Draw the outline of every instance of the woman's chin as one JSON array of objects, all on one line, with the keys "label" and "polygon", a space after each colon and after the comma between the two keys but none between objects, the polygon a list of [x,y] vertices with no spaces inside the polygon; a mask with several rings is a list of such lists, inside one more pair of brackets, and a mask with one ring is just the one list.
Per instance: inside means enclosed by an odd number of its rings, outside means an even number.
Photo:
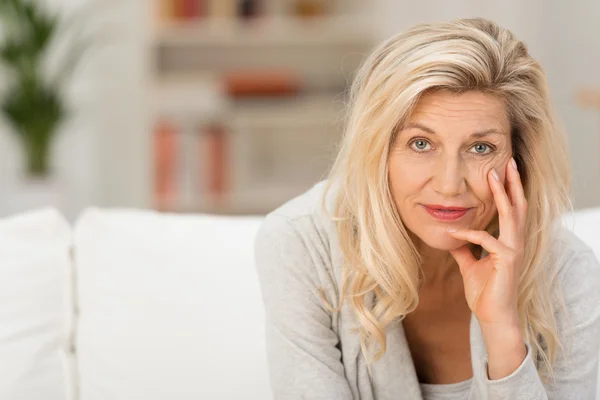
[{"label": "woman's chin", "polygon": [[467,243],[466,241],[457,239],[453,237],[447,232],[444,231],[429,235],[424,235],[425,237],[419,238],[430,247],[439,250],[447,251],[454,250],[461,247]]}]

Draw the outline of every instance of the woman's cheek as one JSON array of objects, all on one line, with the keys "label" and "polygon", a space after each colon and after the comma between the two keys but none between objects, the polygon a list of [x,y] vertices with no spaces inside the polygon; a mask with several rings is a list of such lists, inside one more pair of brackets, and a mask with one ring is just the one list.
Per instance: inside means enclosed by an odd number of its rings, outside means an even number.
[{"label": "woman's cheek", "polygon": [[476,193],[477,196],[482,200],[492,195],[487,176],[490,170],[496,167],[493,158],[487,158],[489,159],[473,160],[467,164],[470,166],[468,168],[470,180],[470,184],[472,188]]},{"label": "woman's cheek", "polygon": [[390,171],[394,171],[399,174],[405,176],[410,176],[414,177],[415,173],[421,176],[426,175],[435,158],[430,154],[422,154],[406,148],[401,148],[393,150],[390,154],[389,165]]},{"label": "woman's cheek", "polygon": [[402,185],[404,190],[411,191],[416,187],[421,187],[424,181],[426,181],[430,175],[430,171],[429,164],[424,162],[421,160],[410,157],[408,158],[400,158],[390,162],[390,175],[393,182],[394,180]]}]

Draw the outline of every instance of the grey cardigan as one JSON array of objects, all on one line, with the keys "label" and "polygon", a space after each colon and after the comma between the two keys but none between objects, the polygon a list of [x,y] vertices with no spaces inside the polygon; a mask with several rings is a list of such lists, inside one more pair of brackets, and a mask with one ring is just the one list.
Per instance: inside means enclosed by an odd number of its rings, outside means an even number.
[{"label": "grey cardigan", "polygon": [[[328,311],[322,304],[317,289],[322,286],[329,303],[336,307],[340,284],[341,253],[334,224],[322,211],[321,200],[325,182],[320,182],[310,190],[285,204],[267,216],[260,229],[255,242],[256,262],[266,314],[266,334],[268,362],[272,389],[276,400],[299,399],[322,400],[383,400],[422,399],[420,388],[401,322],[387,328],[387,350],[383,357],[372,365],[372,378],[368,374],[365,360],[361,351],[359,335],[352,330],[358,326],[353,313],[346,302],[339,313]],[[571,328],[572,338],[570,358],[561,357],[555,369],[556,384],[544,385],[539,377],[528,347],[527,357],[514,373],[500,380],[489,380],[487,375],[486,350],[476,318],[471,318],[470,335],[473,375],[468,399],[577,399],[586,400],[595,398],[600,340],[600,267],[590,248],[564,229],[560,237],[565,249],[558,276],[570,317],[559,317],[559,333],[562,337]]]}]

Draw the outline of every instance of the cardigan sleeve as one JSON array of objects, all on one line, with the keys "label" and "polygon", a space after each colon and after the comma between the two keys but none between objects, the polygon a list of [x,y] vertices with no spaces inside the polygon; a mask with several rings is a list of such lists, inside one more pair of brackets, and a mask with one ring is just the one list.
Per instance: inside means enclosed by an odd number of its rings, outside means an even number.
[{"label": "cardigan sleeve", "polygon": [[[548,399],[595,399],[598,375],[598,364],[600,345],[600,265],[592,252],[588,250],[573,257],[561,268],[560,280],[567,313],[557,313],[559,337],[563,340],[564,353],[559,354],[554,370],[554,380],[546,384],[542,383],[531,355],[531,348],[527,345],[527,356],[519,367],[510,375],[498,380],[486,380],[487,391],[489,400],[514,399],[543,400]],[[485,371],[483,375],[487,378],[487,363],[484,364]]]}]

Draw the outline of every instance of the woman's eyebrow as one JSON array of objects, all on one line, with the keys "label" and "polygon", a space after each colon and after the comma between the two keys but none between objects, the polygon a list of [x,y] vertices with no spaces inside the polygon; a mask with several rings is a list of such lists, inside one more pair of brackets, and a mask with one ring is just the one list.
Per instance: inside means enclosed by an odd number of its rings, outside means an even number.
[{"label": "woman's eyebrow", "polygon": [[425,126],[419,123],[412,122],[405,125],[402,129],[403,130],[414,129],[416,128],[431,134],[436,134],[436,132],[432,129]]},{"label": "woman's eyebrow", "polygon": [[[402,131],[410,129],[418,129],[431,134],[437,134],[434,130],[424,125],[414,122],[412,122],[405,125],[402,129]],[[492,134],[503,135],[505,134],[501,131],[495,128],[491,128],[486,130],[472,133],[470,136],[480,138],[478,137],[483,137]]]}]

